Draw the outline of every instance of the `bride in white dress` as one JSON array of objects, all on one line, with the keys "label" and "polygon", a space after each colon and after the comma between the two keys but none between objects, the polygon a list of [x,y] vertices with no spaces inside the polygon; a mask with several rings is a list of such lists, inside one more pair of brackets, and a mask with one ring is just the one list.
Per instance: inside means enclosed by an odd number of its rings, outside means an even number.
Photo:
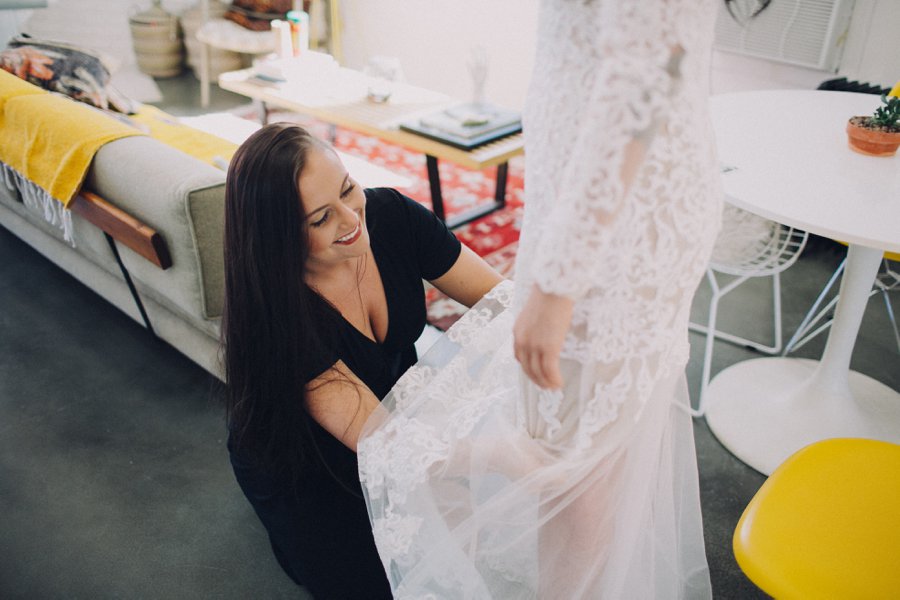
[{"label": "bride in white dress", "polygon": [[[696,462],[684,370],[688,355],[687,327],[691,298],[705,268],[719,224],[722,194],[707,109],[708,79],[715,10],[715,0],[544,0],[539,14],[538,51],[524,116],[526,143],[526,211],[514,283],[503,282],[474,307],[404,375],[368,422],[358,444],[359,470],[380,555],[396,598],[579,598],[638,599],[710,598],[711,592],[702,534]],[[555,353],[552,331],[564,322]]]}]

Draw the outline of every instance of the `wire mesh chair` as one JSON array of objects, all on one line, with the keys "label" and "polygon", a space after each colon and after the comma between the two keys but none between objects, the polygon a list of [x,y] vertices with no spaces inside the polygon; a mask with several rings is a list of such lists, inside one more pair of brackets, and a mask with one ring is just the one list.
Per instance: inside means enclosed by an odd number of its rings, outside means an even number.
[{"label": "wire mesh chair", "polygon": [[[833,321],[834,309],[840,297],[837,293],[820,311],[819,307],[842,274],[845,266],[846,258],[844,258],[821,292],[812,306],[805,316],[797,330],[785,346],[782,354],[785,355],[798,349],[830,327]],[[900,272],[893,265],[900,260],[900,254],[890,253],[885,253],[880,270],[877,275],[869,297],[881,293],[888,313],[899,352],[900,352],[900,333],[890,299],[889,293],[894,290],[900,289]]]},{"label": "wire mesh chair", "polygon": [[[691,330],[706,334],[699,405],[697,409],[692,409],[691,414],[696,417],[704,415],[706,411],[706,394],[709,383],[714,343],[716,339],[742,346],[749,347],[766,354],[778,354],[782,348],[782,329],[780,273],[794,264],[805,246],[808,236],[807,232],[780,224],[740,209],[727,203],[723,210],[722,227],[718,236],[706,274],[712,293],[709,306],[709,314],[706,326],[695,323],[688,324]],[[733,334],[721,331],[716,328],[719,301],[750,278],[771,276],[773,284],[774,344],[770,345]],[[734,278],[722,285],[717,275],[730,276]]]}]

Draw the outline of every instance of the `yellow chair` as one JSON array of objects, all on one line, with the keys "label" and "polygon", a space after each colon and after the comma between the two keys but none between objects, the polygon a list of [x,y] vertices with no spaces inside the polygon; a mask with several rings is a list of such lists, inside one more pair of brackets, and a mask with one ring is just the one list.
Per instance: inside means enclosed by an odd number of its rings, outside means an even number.
[{"label": "yellow chair", "polygon": [[742,570],[763,591],[780,600],[858,599],[872,600],[900,598],[900,445],[875,440],[840,438],[816,442],[798,451],[777,468],[754,496],[737,524],[733,539],[734,554]]}]

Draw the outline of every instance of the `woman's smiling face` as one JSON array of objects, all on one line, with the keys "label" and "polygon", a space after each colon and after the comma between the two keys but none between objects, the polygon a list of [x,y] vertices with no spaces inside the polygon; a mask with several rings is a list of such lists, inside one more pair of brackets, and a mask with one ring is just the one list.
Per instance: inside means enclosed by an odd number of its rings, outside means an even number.
[{"label": "woman's smiling face", "polygon": [[369,235],[366,227],[365,216],[366,199],[363,190],[349,175],[336,153],[326,147],[314,146],[307,154],[305,165],[299,179],[302,212],[305,216],[303,226],[307,228],[309,248],[307,268],[311,273],[321,273],[350,259],[362,256],[369,251]]}]

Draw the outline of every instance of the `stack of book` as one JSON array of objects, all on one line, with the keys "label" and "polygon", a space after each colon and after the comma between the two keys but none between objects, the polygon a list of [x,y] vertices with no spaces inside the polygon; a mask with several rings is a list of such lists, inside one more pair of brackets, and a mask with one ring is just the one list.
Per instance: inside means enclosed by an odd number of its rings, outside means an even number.
[{"label": "stack of book", "polygon": [[465,150],[469,150],[502,137],[522,131],[521,115],[517,112],[485,104],[464,104],[447,109],[401,124],[400,128]]}]

